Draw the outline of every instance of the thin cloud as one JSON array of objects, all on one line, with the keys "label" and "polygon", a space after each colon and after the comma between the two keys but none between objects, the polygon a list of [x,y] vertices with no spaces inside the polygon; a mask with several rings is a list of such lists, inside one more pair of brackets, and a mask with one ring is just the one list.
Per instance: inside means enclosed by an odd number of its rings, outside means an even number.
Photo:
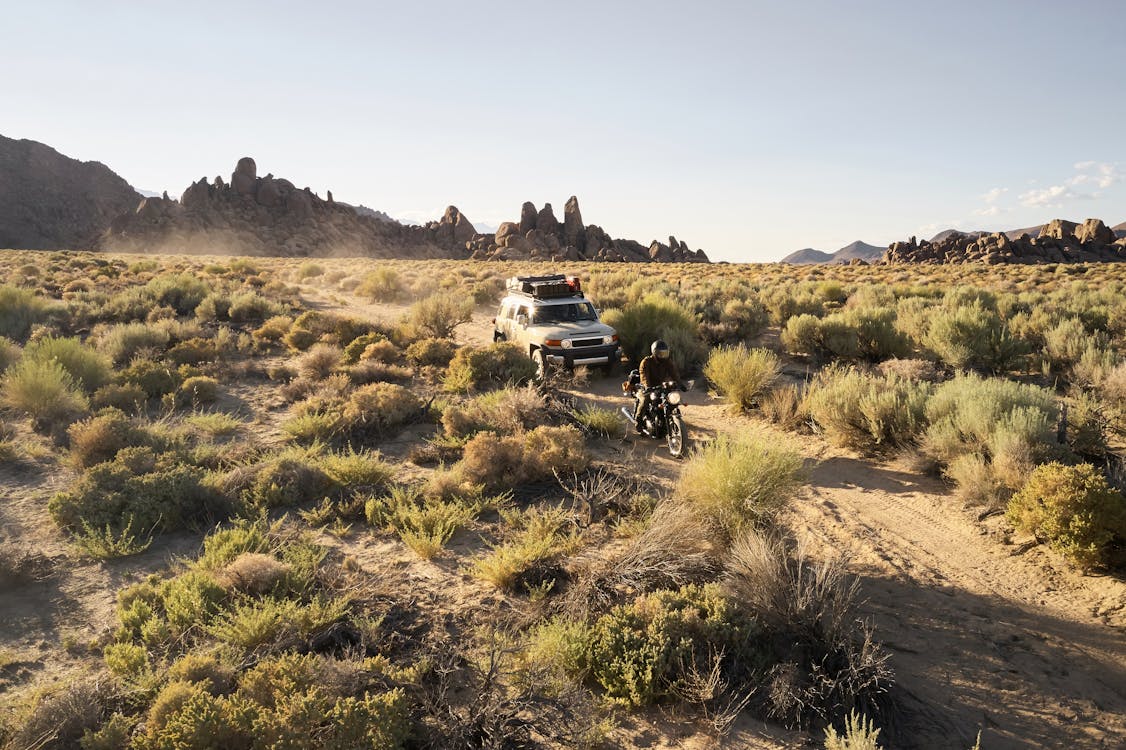
[{"label": "thin cloud", "polygon": [[985,193],[981,197],[982,200],[988,204],[995,204],[1008,190],[1008,188],[1000,187],[995,187]]},{"label": "thin cloud", "polygon": [[990,217],[999,215],[1002,211],[1001,207],[994,204],[985,208],[974,210],[973,213],[976,216]]}]

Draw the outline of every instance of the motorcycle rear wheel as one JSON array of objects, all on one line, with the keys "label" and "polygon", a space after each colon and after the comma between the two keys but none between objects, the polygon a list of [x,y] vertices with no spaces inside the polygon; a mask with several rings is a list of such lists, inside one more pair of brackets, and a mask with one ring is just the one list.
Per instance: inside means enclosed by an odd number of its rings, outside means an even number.
[{"label": "motorcycle rear wheel", "polygon": [[678,415],[674,415],[669,420],[667,434],[666,438],[669,451],[672,456],[678,458],[682,456],[685,448],[686,438],[683,419]]}]

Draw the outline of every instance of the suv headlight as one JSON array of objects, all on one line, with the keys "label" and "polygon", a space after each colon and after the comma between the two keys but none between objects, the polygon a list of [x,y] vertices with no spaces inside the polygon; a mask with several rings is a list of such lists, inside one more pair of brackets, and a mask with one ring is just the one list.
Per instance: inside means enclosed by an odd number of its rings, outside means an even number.
[{"label": "suv headlight", "polygon": [[572,341],[569,339],[564,339],[561,344],[563,349],[568,349],[572,348]]},{"label": "suv headlight", "polygon": [[672,391],[668,393],[667,398],[669,404],[675,406],[680,404],[682,398],[680,393],[676,391]]},{"label": "suv headlight", "polygon": [[614,343],[614,336],[607,335],[602,337],[602,344],[607,345]]}]

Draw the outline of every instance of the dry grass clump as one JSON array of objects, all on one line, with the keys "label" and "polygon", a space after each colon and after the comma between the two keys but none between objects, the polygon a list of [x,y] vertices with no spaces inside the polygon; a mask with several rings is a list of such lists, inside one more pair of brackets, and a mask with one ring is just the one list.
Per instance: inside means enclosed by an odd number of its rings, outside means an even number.
[{"label": "dry grass clump", "polygon": [[102,719],[107,704],[111,697],[111,687],[104,681],[89,679],[82,679],[75,681],[70,681],[54,690],[43,692],[35,696],[13,721],[11,734],[6,737],[6,747],[17,748],[57,748],[76,747],[85,733],[96,728]]},{"label": "dry grass clump", "polygon": [[69,374],[77,387],[87,393],[91,393],[110,381],[112,376],[112,366],[107,356],[83,343],[76,338],[61,338],[46,336],[24,346],[22,361],[45,363],[57,363]]},{"label": "dry grass clump", "polygon": [[780,373],[781,365],[777,355],[767,349],[749,349],[741,344],[733,347],[723,347],[712,350],[704,367],[704,374],[736,410],[748,410],[757,404],[760,396],[771,388]]},{"label": "dry grass clump", "polygon": [[59,362],[23,359],[6,371],[0,384],[0,398],[4,406],[31,417],[35,428],[40,431],[48,432],[59,430],[89,409],[89,402],[69,372]]},{"label": "dry grass clump", "polygon": [[228,564],[216,574],[216,582],[225,588],[253,595],[262,595],[273,589],[288,576],[292,567],[272,555],[255,552],[244,552]]},{"label": "dry grass clump", "polygon": [[490,488],[502,489],[544,479],[556,473],[576,472],[585,468],[589,461],[582,435],[575,427],[540,426],[526,433],[503,436],[488,432],[480,432],[466,443],[462,459],[455,468],[463,480]]},{"label": "dry grass clump", "polygon": [[341,364],[343,353],[339,347],[329,344],[316,344],[297,360],[297,371],[302,377],[314,381],[322,380],[332,374]]},{"label": "dry grass clump", "polygon": [[769,525],[777,512],[788,503],[803,480],[803,464],[800,454],[775,440],[768,439],[763,435],[744,435],[737,438],[722,436],[696,452],[685,465],[677,485],[677,496],[695,509],[728,539],[734,538],[744,527]]},{"label": "dry grass clump", "polygon": [[33,326],[46,321],[57,308],[56,303],[29,290],[4,284],[0,286],[0,336],[22,342],[26,340]]},{"label": "dry grass clump", "polygon": [[796,384],[791,383],[773,387],[759,398],[759,407],[763,416],[771,422],[783,429],[795,431],[804,426],[808,427],[809,414],[805,403],[803,386]]},{"label": "dry grass clump", "polygon": [[774,656],[775,665],[768,673],[764,702],[767,715],[791,726],[813,721],[825,725],[855,709],[867,714],[879,714],[883,698],[894,682],[886,652],[872,641],[869,627],[854,617],[853,610],[859,582],[847,575],[843,557],[819,563],[810,560],[802,546],[791,552],[782,540],[750,529],[733,544],[728,561],[724,585],[733,599],[774,637],[775,643],[786,644]]}]

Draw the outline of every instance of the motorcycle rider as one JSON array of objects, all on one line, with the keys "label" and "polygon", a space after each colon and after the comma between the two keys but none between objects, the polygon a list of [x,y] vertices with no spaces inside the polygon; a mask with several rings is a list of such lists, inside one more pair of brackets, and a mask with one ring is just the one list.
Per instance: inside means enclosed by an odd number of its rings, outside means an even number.
[{"label": "motorcycle rider", "polygon": [[643,418],[648,400],[645,396],[646,390],[660,386],[666,382],[673,381],[681,388],[679,372],[675,364],[671,359],[669,346],[664,340],[658,339],[651,344],[651,354],[642,359],[639,366],[641,389],[637,395],[638,399],[635,412],[635,429],[639,434],[642,430]]}]

